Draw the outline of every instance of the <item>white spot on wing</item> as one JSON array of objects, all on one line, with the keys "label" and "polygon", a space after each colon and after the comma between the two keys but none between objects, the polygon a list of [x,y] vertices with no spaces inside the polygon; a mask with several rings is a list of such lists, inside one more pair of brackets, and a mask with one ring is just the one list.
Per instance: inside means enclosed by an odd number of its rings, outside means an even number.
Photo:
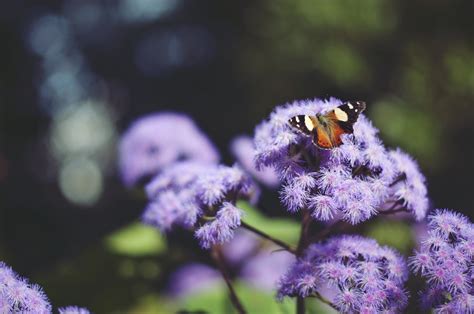
[{"label": "white spot on wing", "polygon": [[337,107],[334,111],[336,117],[339,121],[346,122],[348,121],[348,117],[347,113],[342,110],[338,108]]},{"label": "white spot on wing", "polygon": [[352,104],[349,102],[348,101],[348,106],[351,110],[352,109],[354,108]]},{"label": "white spot on wing", "polygon": [[310,117],[309,116],[305,116],[305,120],[304,121],[306,128],[310,131],[312,131],[314,127],[313,123]]}]

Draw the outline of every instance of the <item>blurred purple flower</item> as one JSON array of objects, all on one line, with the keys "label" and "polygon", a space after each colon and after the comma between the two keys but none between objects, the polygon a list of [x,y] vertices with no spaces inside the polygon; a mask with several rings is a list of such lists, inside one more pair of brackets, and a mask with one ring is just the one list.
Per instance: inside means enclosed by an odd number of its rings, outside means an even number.
[{"label": "blurred purple flower", "polygon": [[200,292],[211,289],[222,283],[221,275],[218,271],[204,264],[192,263],[181,267],[172,274],[169,281],[168,292],[174,297],[182,297],[190,295],[197,292]]},{"label": "blurred purple flower", "polygon": [[[221,248],[225,260],[237,275],[243,281],[257,289],[269,292],[274,291],[278,280],[295,260],[294,255],[284,251],[274,251],[279,248],[272,245],[262,245],[262,241],[253,234],[245,230],[239,229],[231,241]],[[173,273],[169,281],[168,291],[172,296],[181,297],[211,289],[222,283],[220,275],[218,271],[206,265],[195,263],[191,263],[181,267]]]},{"label": "blurred purple flower", "polygon": [[58,309],[59,313],[60,314],[90,314],[90,311],[85,308],[81,308],[76,306],[69,306],[61,308]]},{"label": "blurred purple flower", "polygon": [[274,252],[270,250],[262,250],[260,253],[246,261],[242,269],[240,274],[244,280],[255,288],[265,291],[274,291],[279,279],[295,260],[294,254],[284,251]]},{"label": "blurred purple flower", "polygon": [[1,262],[0,263],[0,313],[36,313],[40,314],[52,312],[51,305],[46,295],[40,286],[29,283],[26,279],[21,277],[17,274],[8,266]]},{"label": "blurred purple flower", "polygon": [[243,211],[234,205],[238,199],[252,199],[257,192],[256,187],[250,179],[237,167],[220,166],[193,162],[179,162],[168,167],[153,179],[145,188],[150,201],[143,215],[144,222],[166,231],[177,225],[190,229],[196,229],[195,234],[203,248],[209,248],[213,245],[226,242],[232,238],[235,229],[239,227]]},{"label": "blurred purple flower", "polygon": [[399,312],[407,305],[407,295],[403,287],[408,275],[404,259],[391,248],[379,246],[375,240],[356,236],[341,236],[333,238],[322,244],[312,244],[306,251],[303,257],[294,263],[284,276],[280,279],[278,293],[280,299],[286,296],[295,297],[307,297],[319,293],[331,301],[339,311],[344,313],[361,312]]},{"label": "blurred purple flower", "polygon": [[219,159],[219,154],[214,146],[204,133],[200,130],[190,118],[184,114],[174,113],[156,113],[141,118],[134,122],[122,137],[119,149],[119,162],[122,179],[125,185],[130,187],[136,184],[140,179],[152,176],[165,167],[177,161],[183,160],[198,161],[205,163],[217,163]]},{"label": "blurred purple flower", "polygon": [[427,281],[427,288],[422,293],[422,304],[425,309],[434,308],[436,313],[474,313],[474,289],[473,285],[474,273],[474,226],[468,218],[458,213],[447,210],[438,210],[428,217],[428,231],[420,246],[419,250],[410,259],[409,263],[413,272],[421,274]]},{"label": "blurred purple flower", "polygon": [[279,185],[280,181],[274,169],[269,167],[265,167],[258,170],[255,163],[255,149],[254,144],[252,138],[245,136],[240,136],[235,138],[234,138],[231,144],[231,149],[232,153],[237,160],[237,161],[247,173],[251,174],[255,179],[270,188],[274,188]]},{"label": "blurred purple flower", "polygon": [[355,124],[353,134],[346,134],[342,136],[343,145],[330,150],[319,150],[312,142],[310,138],[294,131],[288,123],[289,119],[296,115],[306,114],[313,115],[326,112],[340,105],[341,101],[333,97],[328,100],[317,100],[297,101],[275,109],[268,120],[261,123],[256,129],[254,141],[256,149],[256,164],[258,168],[271,166],[276,170],[284,185],[280,192],[281,201],[290,212],[296,212],[303,208],[310,209],[313,219],[325,221],[335,218],[344,220],[354,224],[367,220],[381,210],[392,209],[388,205],[403,205],[418,219],[422,219],[426,213],[428,204],[424,179],[413,160],[409,159],[410,163],[407,167],[398,162],[407,156],[398,151],[388,153],[377,135],[378,131],[365,116],[361,115]]},{"label": "blurred purple flower", "polygon": [[260,245],[261,245],[259,237],[253,233],[244,229],[240,229],[235,232],[233,239],[224,246],[222,246],[222,251],[226,261],[232,265],[236,265],[241,264],[246,260],[251,257],[254,253],[258,251]]}]

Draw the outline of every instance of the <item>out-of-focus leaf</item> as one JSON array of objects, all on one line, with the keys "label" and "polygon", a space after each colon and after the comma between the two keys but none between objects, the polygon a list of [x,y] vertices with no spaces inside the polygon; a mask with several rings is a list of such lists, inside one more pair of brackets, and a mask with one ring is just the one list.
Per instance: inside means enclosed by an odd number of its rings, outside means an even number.
[{"label": "out-of-focus leaf", "polygon": [[413,235],[412,231],[410,227],[406,222],[400,221],[392,221],[385,220],[383,221],[378,221],[371,225],[366,232],[366,236],[376,239],[379,244],[383,245],[387,245],[395,248],[403,253],[408,253],[411,249],[413,245]]},{"label": "out-of-focus leaf", "polygon": [[[275,298],[275,293],[263,291],[252,287],[245,283],[237,281],[234,285],[237,295],[248,313],[260,313],[285,314],[293,313],[295,307],[294,300],[288,298],[278,303]],[[197,293],[180,300],[180,305],[179,310],[193,311],[204,311],[211,314],[232,313],[236,313],[229,298],[227,288],[223,284],[212,289]]]},{"label": "out-of-focus leaf", "polygon": [[177,304],[174,304],[173,301],[168,299],[159,297],[155,294],[150,293],[145,295],[138,301],[136,305],[135,305],[126,312],[132,314],[138,313],[143,314],[156,314],[175,313],[177,310]]},{"label": "out-of-focus leaf", "polygon": [[424,165],[433,165],[437,163],[441,152],[439,145],[441,142],[442,135],[436,123],[433,122],[433,117],[429,114],[418,111],[404,104],[401,100],[395,99],[389,99],[384,101],[379,102],[373,106],[372,117],[375,122],[379,127],[383,138],[401,146],[406,151],[417,157]]},{"label": "out-of-focus leaf", "polygon": [[232,306],[228,298],[227,289],[223,283],[218,285],[217,285],[210,289],[206,289],[198,293],[193,293],[193,294],[180,299],[178,303],[178,311],[189,311],[191,312],[204,311],[209,314],[232,313]]},{"label": "out-of-focus leaf", "polygon": [[315,298],[307,298],[305,301],[307,313],[316,314],[333,314],[338,313],[337,311],[328,305],[322,302]]},{"label": "out-of-focus leaf", "polygon": [[125,255],[132,256],[157,255],[166,248],[165,242],[163,236],[154,228],[137,222],[129,225],[121,229],[106,237],[105,242],[106,247],[112,252]]},{"label": "out-of-focus leaf", "polygon": [[243,219],[246,223],[274,237],[287,242],[291,244],[295,244],[298,240],[299,236],[300,228],[299,224],[293,220],[281,218],[270,218],[265,216],[257,209],[250,204],[243,201],[239,201],[237,205],[245,211],[245,215]]}]

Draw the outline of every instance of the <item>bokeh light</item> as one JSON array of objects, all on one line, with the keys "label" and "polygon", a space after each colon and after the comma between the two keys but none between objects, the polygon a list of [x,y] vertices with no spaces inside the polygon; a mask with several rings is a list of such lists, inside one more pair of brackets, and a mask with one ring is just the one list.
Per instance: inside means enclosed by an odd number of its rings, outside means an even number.
[{"label": "bokeh light", "polygon": [[65,161],[61,167],[59,175],[59,183],[61,191],[66,198],[73,203],[80,205],[92,205],[98,200],[103,190],[103,176],[101,171],[96,162],[90,159],[85,159],[75,158],[71,160]]}]

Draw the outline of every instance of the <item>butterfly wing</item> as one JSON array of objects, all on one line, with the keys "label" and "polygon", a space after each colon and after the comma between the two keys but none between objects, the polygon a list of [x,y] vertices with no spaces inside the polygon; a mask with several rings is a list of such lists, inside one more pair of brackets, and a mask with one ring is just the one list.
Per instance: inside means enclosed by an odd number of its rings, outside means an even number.
[{"label": "butterfly wing", "polygon": [[293,117],[288,121],[291,126],[304,134],[308,136],[310,136],[315,129],[317,125],[317,121],[316,117],[311,116],[307,115],[298,115]]}]

